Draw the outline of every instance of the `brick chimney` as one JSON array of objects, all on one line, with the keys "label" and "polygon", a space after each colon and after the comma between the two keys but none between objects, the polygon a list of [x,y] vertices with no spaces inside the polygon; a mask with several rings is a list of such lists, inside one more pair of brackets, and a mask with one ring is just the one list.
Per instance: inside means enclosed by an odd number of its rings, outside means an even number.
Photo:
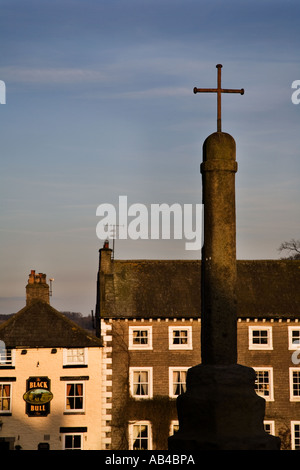
[{"label": "brick chimney", "polygon": [[96,336],[100,338],[101,336],[101,321],[102,305],[105,298],[105,285],[108,290],[108,285],[109,283],[104,280],[107,275],[113,275],[112,249],[109,248],[109,241],[105,240],[103,248],[99,250],[99,267],[97,275],[97,282],[96,305],[95,315],[96,327]]},{"label": "brick chimney", "polygon": [[43,301],[50,304],[49,293],[49,286],[46,282],[46,274],[38,273],[36,275],[35,270],[31,270],[26,288],[26,306],[38,300]]},{"label": "brick chimney", "polygon": [[102,249],[99,250],[100,255],[99,266],[99,271],[104,273],[105,274],[111,274],[113,265],[112,260],[112,251],[113,251],[109,246],[109,241],[105,240],[104,244]]}]

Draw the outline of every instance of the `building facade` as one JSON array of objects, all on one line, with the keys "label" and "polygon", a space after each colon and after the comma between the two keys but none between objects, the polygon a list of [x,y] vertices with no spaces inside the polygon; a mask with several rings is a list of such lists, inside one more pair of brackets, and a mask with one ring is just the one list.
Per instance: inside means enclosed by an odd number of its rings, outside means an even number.
[{"label": "building facade", "polygon": [[158,318],[156,319],[111,319],[102,322],[102,330],[104,334],[104,351],[108,346],[111,356],[112,410],[110,442],[108,448],[118,450],[143,448],[161,450],[167,449],[167,437],[178,427],[176,405],[176,396],[185,390],[186,375],[188,368],[198,363],[200,354],[200,321],[196,319],[181,319],[177,321],[169,318]]},{"label": "building facade", "polygon": [[31,271],[26,291],[26,306],[0,326],[0,450],[73,450],[77,449],[88,450],[99,450],[105,445],[102,441],[106,423],[105,417],[102,413],[103,409],[102,356],[102,342],[97,337],[90,335],[49,305],[49,288],[45,276]]},{"label": "building facade", "polygon": [[239,362],[253,368],[256,373],[256,392],[266,400],[265,427],[272,435],[278,435],[281,439],[281,447],[285,449],[300,450],[300,353],[299,346],[300,324],[298,318],[287,318],[272,318],[268,319],[248,318],[239,319],[238,328]]},{"label": "building facade", "polygon": [[[167,449],[167,439],[177,428],[176,396],[185,391],[185,381],[188,368],[201,363],[201,311],[201,261],[114,260],[111,256],[111,251],[106,243],[100,253],[98,281],[98,312],[100,316],[104,350],[110,361],[110,391],[112,396],[111,431],[106,443],[107,449],[145,449],[162,450]],[[300,449],[300,350],[298,355],[300,336],[300,296],[298,287],[300,278],[300,261],[289,260],[267,261],[237,261],[238,283],[238,307],[237,330],[238,363],[251,367],[256,371],[256,393],[264,397],[266,405],[264,425],[267,431],[280,437],[282,449]]]}]

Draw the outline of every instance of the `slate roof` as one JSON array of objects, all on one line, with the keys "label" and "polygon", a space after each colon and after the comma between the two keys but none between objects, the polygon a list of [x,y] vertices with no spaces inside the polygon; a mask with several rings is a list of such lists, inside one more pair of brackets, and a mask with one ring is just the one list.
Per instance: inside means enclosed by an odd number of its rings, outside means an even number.
[{"label": "slate roof", "polygon": [[[112,269],[112,274],[105,274],[104,287],[105,291],[101,309],[101,316],[105,318],[149,318],[178,317],[193,318],[200,316],[201,302],[201,261],[187,260],[135,260],[127,261],[114,259]],[[237,260],[237,314],[239,318],[300,318],[300,261],[292,260]]]},{"label": "slate roof", "polygon": [[101,340],[95,336],[90,334],[62,314],[47,303],[42,301],[37,301],[26,306],[6,321],[0,325],[0,340],[4,341],[7,348],[57,348],[61,347],[66,348],[98,347],[102,345]]}]

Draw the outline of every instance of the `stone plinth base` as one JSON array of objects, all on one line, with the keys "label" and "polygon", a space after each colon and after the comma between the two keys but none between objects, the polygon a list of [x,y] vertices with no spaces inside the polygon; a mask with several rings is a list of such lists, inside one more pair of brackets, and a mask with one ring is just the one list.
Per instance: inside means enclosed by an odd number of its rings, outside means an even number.
[{"label": "stone plinth base", "polygon": [[265,432],[263,422],[265,411],[265,400],[257,395],[255,391],[255,371],[251,368],[236,364],[225,366],[201,365],[190,368],[187,375],[187,392],[177,397],[177,407],[179,423],[179,431],[169,438],[169,450],[180,451],[225,450],[280,450],[280,439]]}]

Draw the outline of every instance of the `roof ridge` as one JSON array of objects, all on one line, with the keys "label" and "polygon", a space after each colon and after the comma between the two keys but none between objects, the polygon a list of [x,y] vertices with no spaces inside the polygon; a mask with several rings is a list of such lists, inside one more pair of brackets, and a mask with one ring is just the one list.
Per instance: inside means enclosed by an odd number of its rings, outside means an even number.
[{"label": "roof ridge", "polygon": [[0,339],[4,341],[7,347],[68,347],[93,347],[102,345],[102,340],[90,333],[46,302],[41,300],[36,300],[23,308],[0,325]]}]

